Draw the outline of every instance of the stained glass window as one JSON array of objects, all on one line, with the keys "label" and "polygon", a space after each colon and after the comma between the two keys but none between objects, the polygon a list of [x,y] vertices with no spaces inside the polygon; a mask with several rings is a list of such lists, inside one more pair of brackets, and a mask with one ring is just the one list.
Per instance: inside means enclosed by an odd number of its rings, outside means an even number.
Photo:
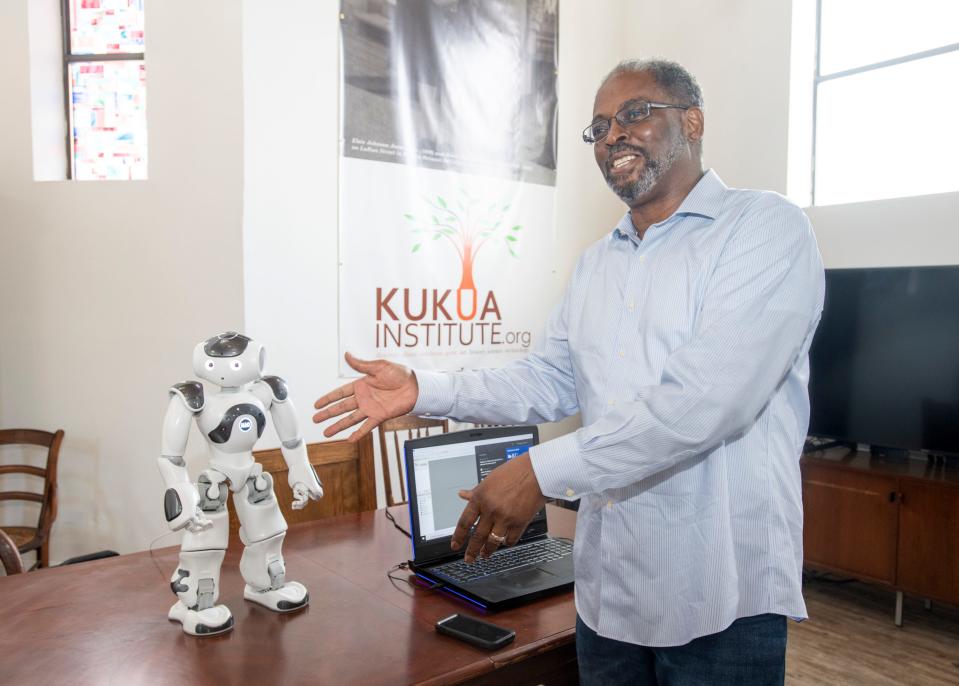
[{"label": "stained glass window", "polygon": [[146,70],[144,58],[144,0],[64,0],[65,38],[68,44],[64,46],[66,90],[69,106],[71,178],[82,180],[131,180],[147,178],[146,91]]},{"label": "stained glass window", "polygon": [[144,25],[143,0],[70,0],[70,38],[72,54],[77,55],[123,53],[142,53],[144,49]]},{"label": "stained glass window", "polygon": [[74,178],[82,180],[99,179],[146,179],[145,67],[142,61],[72,62],[69,73],[71,94],[74,166]]}]

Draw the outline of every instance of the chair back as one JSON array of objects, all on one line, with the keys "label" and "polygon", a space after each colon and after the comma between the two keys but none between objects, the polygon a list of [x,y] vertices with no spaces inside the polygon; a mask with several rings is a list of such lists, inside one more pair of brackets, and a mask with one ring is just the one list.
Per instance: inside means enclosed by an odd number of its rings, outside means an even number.
[{"label": "chair back", "polygon": [[449,432],[449,421],[444,419],[428,419],[410,415],[404,415],[381,423],[378,428],[380,454],[384,488],[387,507],[407,503],[406,481],[404,477],[403,446],[407,440]]},{"label": "chair back", "polygon": [[40,511],[36,527],[4,526],[4,530],[13,541],[21,554],[33,550],[37,551],[37,567],[49,567],[49,544],[50,532],[57,515],[57,470],[59,450],[64,436],[63,429],[52,432],[29,429],[9,429],[0,431],[0,445],[32,445],[48,449],[44,468],[22,464],[0,465],[0,475],[20,473],[38,477],[43,480],[42,492],[30,491],[0,491],[0,501],[20,501],[40,503]]},{"label": "chair back", "polygon": [[10,537],[2,530],[0,530],[0,562],[7,576],[24,572],[23,562],[16,545]]},{"label": "chair back", "polygon": [[[290,524],[312,521],[334,516],[375,510],[377,506],[373,443],[372,435],[368,434],[354,444],[344,440],[329,441],[307,444],[307,457],[323,485],[324,497],[317,502],[310,501],[304,509],[292,510],[293,495],[288,483],[288,468],[279,448],[254,452],[255,459],[263,465],[264,472],[268,472],[273,476],[275,496],[285,519]],[[238,535],[239,523],[232,502],[229,507],[231,538]]]}]

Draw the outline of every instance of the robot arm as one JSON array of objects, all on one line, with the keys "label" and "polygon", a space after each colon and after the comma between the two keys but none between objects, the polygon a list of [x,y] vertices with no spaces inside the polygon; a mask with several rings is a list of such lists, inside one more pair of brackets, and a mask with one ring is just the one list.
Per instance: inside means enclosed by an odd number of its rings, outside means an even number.
[{"label": "robot arm", "polygon": [[318,500],[323,497],[324,492],[320,481],[308,459],[305,443],[299,434],[294,407],[289,399],[285,380],[274,376],[266,376],[257,384],[256,395],[263,395],[266,405],[270,407],[276,431],[281,441],[281,452],[289,468],[289,484],[294,494],[293,509],[299,509],[305,507],[309,499]]},{"label": "robot arm", "polygon": [[174,385],[170,390],[170,399],[164,420],[161,455],[158,459],[159,470],[167,488],[164,498],[164,508],[168,524],[173,531],[186,528],[195,533],[210,527],[212,523],[202,513],[199,507],[199,494],[194,484],[190,482],[183,456],[194,414],[203,409],[203,386],[196,381]]}]

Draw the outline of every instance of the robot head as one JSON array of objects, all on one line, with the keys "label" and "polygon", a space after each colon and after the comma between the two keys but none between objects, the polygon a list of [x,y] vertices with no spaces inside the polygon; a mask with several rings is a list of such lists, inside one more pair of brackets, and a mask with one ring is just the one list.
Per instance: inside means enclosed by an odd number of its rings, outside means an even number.
[{"label": "robot head", "polygon": [[265,357],[264,347],[243,334],[229,331],[217,335],[197,344],[194,350],[193,359],[194,372],[201,378],[222,387],[237,387],[261,378]]}]

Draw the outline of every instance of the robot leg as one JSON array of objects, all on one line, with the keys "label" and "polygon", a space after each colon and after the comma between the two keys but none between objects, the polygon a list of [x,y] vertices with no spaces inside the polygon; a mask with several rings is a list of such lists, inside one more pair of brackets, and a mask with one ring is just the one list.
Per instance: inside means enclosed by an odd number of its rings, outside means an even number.
[{"label": "robot leg", "polygon": [[245,547],[240,563],[240,571],[246,582],[244,593],[245,598],[276,611],[292,611],[306,606],[310,600],[307,590],[301,583],[286,580],[286,571],[281,549],[287,527],[274,494],[272,476],[268,473],[262,473],[262,467],[257,464],[257,468],[240,491],[234,494],[234,503],[241,526],[240,537]]},{"label": "robot leg", "polygon": [[230,610],[224,605],[218,605],[220,568],[227,548],[229,529],[228,515],[225,502],[228,494],[223,475],[208,469],[199,478],[197,486],[200,494],[200,506],[206,517],[214,523],[212,527],[196,533],[188,531],[184,534],[178,565],[171,578],[171,588],[179,600],[169,609],[168,618],[180,622],[184,632],[193,635],[208,635],[226,632],[233,628],[234,620]]}]

